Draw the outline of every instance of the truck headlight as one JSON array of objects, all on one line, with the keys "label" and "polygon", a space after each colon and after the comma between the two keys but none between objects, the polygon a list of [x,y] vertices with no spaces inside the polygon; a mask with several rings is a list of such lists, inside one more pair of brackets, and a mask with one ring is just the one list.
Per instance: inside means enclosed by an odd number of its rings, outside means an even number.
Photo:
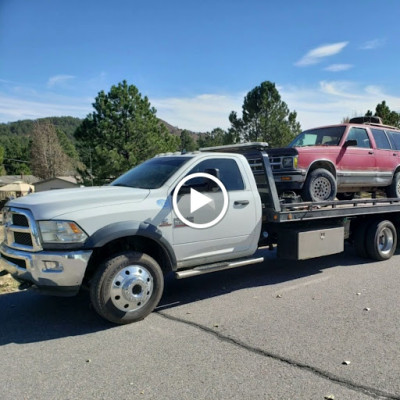
[{"label": "truck headlight", "polygon": [[39,227],[41,234],[43,242],[48,243],[79,243],[84,242],[87,238],[86,233],[75,223],[71,221],[39,221]]},{"label": "truck headlight", "polygon": [[282,158],[282,167],[285,168],[292,168],[293,166],[293,158],[291,157],[286,157]]},{"label": "truck headlight", "polygon": [[298,157],[296,156],[294,157],[283,157],[282,160],[282,168],[297,168]]}]

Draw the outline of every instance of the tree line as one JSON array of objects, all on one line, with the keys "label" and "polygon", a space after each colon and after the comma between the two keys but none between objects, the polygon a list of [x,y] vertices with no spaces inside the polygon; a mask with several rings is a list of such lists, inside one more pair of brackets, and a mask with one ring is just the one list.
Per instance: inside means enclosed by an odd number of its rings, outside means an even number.
[{"label": "tree line", "polygon": [[[295,111],[290,111],[287,105],[282,99],[274,83],[267,80],[248,92],[243,101],[241,117],[233,110],[229,116],[230,127],[226,130],[217,127],[210,132],[195,134],[183,129],[179,135],[171,134],[166,125],[156,117],[156,108],[151,106],[149,99],[141,94],[135,86],[123,81],[117,85],[113,85],[108,93],[100,90],[93,104],[93,111],[83,120],[71,117],[47,118],[34,121],[23,121],[7,124],[0,124],[0,165],[3,165],[3,174],[33,174],[43,179],[64,175],[73,175],[81,177],[85,184],[105,184],[129,169],[156,154],[164,152],[191,151],[204,147],[259,141],[266,142],[272,147],[281,147],[286,145],[302,130]],[[380,116],[385,124],[400,127],[400,113],[390,110],[384,100],[376,106],[375,113],[369,110],[365,114]]]}]

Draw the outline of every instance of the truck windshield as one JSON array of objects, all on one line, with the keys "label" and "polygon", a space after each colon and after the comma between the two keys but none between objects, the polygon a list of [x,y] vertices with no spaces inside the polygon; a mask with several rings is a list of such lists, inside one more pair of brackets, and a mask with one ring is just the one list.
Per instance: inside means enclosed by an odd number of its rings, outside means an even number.
[{"label": "truck windshield", "polygon": [[309,130],[302,132],[287,146],[290,147],[317,146],[335,146],[339,145],[340,140],[345,130],[346,126],[331,126],[333,127],[328,127]]},{"label": "truck windshield", "polygon": [[182,165],[188,161],[191,157],[181,157],[160,157],[151,159],[133,168],[112,182],[110,185],[115,186],[123,186],[135,188],[154,189],[161,187]]}]

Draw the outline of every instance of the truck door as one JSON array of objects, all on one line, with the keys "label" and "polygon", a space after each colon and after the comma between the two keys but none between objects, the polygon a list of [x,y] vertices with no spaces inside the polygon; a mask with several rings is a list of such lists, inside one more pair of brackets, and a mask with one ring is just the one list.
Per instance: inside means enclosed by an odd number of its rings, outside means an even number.
[{"label": "truck door", "polygon": [[[198,265],[252,254],[257,247],[259,237],[261,220],[260,216],[261,210],[261,205],[258,192],[254,193],[250,188],[242,166],[238,164],[236,159],[228,156],[200,161],[187,175],[217,171],[219,179],[226,188],[228,195],[228,206],[225,216],[215,225],[202,229],[198,229],[184,225],[173,209],[173,239],[176,257],[180,266]],[[177,199],[179,210],[186,219],[195,224],[202,224],[210,222],[216,217],[222,207],[223,198],[219,189],[202,177],[189,180],[185,191],[180,190]],[[188,205],[193,198],[194,192],[197,196],[205,196],[205,204],[191,214]]]}]

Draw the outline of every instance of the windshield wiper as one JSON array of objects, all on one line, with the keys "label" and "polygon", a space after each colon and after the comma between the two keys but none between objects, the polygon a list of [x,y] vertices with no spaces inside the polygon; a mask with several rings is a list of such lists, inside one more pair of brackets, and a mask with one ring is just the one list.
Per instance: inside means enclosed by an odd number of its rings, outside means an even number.
[{"label": "windshield wiper", "polygon": [[126,184],[119,183],[111,185],[112,186],[124,187],[128,187],[133,188],[132,186]]}]

